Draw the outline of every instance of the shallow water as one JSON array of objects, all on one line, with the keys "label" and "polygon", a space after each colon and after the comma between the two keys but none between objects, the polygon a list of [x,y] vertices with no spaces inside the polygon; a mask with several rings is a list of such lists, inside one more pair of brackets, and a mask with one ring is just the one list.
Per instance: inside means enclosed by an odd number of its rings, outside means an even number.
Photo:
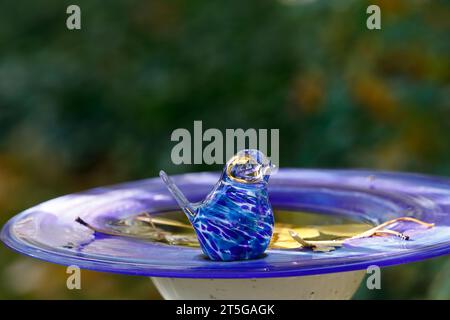
[{"label": "shallow water", "polygon": [[[344,239],[356,235],[372,228],[374,226],[367,222],[336,216],[307,212],[275,210],[275,228],[270,247],[283,249],[296,248],[300,246],[297,241],[293,240],[289,234],[289,230],[293,230],[303,238],[309,240],[329,240]],[[181,211],[170,211],[172,212],[153,213],[150,215],[145,213],[133,216],[123,220],[109,221],[108,226],[112,232],[118,235],[130,236],[156,242],[165,243],[171,245],[199,247],[195,233],[188,220]]]}]

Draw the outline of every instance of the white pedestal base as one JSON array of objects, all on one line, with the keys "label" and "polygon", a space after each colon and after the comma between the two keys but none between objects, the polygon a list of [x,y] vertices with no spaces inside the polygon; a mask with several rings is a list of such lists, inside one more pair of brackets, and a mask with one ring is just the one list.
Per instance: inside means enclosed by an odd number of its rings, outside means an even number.
[{"label": "white pedestal base", "polygon": [[358,288],[365,274],[365,270],[355,271],[310,276],[275,278],[241,279],[202,279],[180,278],[152,278],[152,280],[163,297],[168,300],[233,299],[247,299],[251,300],[266,299],[350,299]]}]

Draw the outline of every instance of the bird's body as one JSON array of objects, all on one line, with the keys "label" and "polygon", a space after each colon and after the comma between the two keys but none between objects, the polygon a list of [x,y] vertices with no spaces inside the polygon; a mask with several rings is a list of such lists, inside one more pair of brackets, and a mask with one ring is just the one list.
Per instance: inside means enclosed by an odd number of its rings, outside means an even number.
[{"label": "bird's body", "polygon": [[221,180],[207,199],[199,206],[197,214],[193,218],[192,222],[202,248],[211,259],[224,261],[250,259],[260,256],[266,249],[271,239],[273,230],[274,220],[271,206],[269,202],[266,188],[260,188],[241,186],[237,186],[232,183]]},{"label": "bird's body", "polygon": [[[251,259],[260,257],[268,247],[273,233],[274,219],[273,212],[269,201],[267,188],[268,170],[271,166],[263,154],[256,150],[245,150],[240,152],[231,160],[227,164],[221,178],[203,202],[193,204],[189,203],[179,190],[163,171],[161,177],[193,225],[203,252],[212,260],[229,261]],[[249,164],[249,159],[256,160]]]}]

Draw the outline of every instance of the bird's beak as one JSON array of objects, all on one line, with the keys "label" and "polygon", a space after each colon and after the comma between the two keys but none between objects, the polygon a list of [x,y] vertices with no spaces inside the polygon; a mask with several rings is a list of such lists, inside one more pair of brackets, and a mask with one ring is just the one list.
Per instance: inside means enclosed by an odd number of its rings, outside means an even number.
[{"label": "bird's beak", "polygon": [[277,166],[275,164],[271,163],[270,165],[265,168],[264,176],[265,175],[271,175],[276,170]]}]

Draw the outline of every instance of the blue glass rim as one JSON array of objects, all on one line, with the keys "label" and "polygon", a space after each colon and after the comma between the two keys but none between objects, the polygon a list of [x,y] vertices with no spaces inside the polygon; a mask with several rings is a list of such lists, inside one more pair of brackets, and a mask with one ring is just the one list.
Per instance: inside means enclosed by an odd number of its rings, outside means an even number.
[{"label": "blue glass rim", "polygon": [[[353,244],[329,253],[319,253],[306,250],[270,249],[262,259],[231,262],[213,262],[203,257],[199,248],[178,247],[128,238],[85,235],[82,227],[74,221],[78,215],[94,223],[102,223],[106,218],[127,215],[148,209],[153,212],[175,209],[176,205],[159,179],[154,178],[94,189],[53,199],[20,213],[5,224],[1,232],[0,238],[8,247],[20,253],[49,262],[65,265],[76,265],[81,268],[105,272],[158,277],[205,278],[254,278],[300,276],[359,270],[366,269],[369,265],[387,266],[413,262],[450,253],[450,179],[416,174],[359,170],[323,170],[281,169],[270,180],[269,191],[274,208],[312,211],[329,215],[340,215],[369,220],[376,223],[404,215],[435,223],[436,227],[416,233],[411,241],[378,237],[363,239]],[[200,200],[207,194],[219,177],[219,173],[190,173],[173,177],[175,181],[192,201]],[[62,240],[74,239],[82,241],[82,247],[75,249],[61,247]],[[63,233],[68,227],[71,232]]]}]

